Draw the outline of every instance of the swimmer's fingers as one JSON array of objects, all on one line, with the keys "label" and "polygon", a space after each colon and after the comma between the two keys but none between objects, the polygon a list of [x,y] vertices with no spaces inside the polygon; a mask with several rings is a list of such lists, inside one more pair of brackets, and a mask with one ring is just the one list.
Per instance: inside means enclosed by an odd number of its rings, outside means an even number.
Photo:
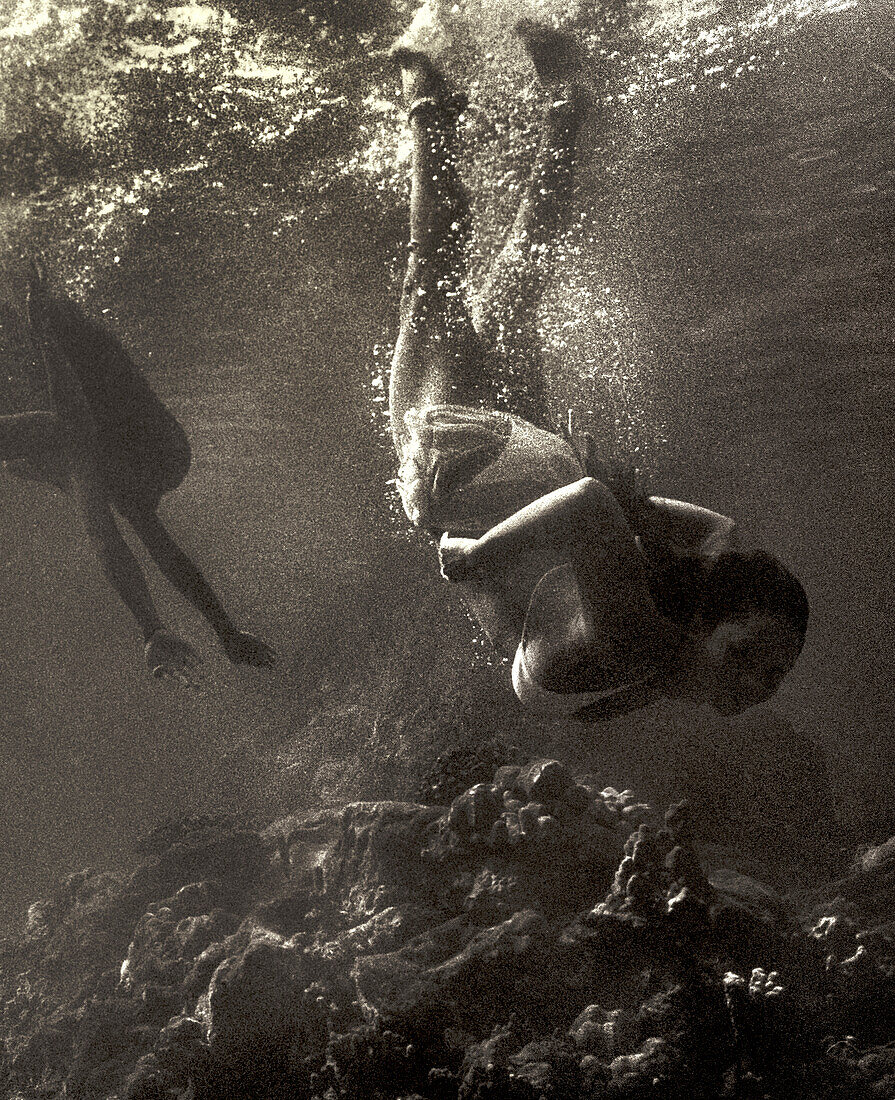
[{"label": "swimmer's fingers", "polygon": [[461,557],[450,558],[440,553],[439,556],[440,572],[442,577],[453,584],[461,581],[469,575],[471,571],[467,561]]},{"label": "swimmer's fingers", "polygon": [[158,666],[151,670],[151,674],[154,679],[169,686],[184,685],[188,682],[185,674],[179,670],[169,666],[163,665]]},{"label": "swimmer's fingers", "polygon": [[446,534],[441,537],[439,545],[439,559],[441,575],[447,580],[455,583],[467,577],[472,571],[469,559],[469,553],[477,540],[462,538],[452,538]]},{"label": "swimmer's fingers", "polygon": [[180,683],[189,689],[197,692],[203,689],[205,685],[205,675],[200,663],[197,659],[195,662],[187,662],[178,667],[176,674]]},{"label": "swimmer's fingers", "polygon": [[461,582],[468,573],[463,563],[458,561],[450,562],[441,560],[440,567],[440,573],[443,578],[449,582],[456,583]]},{"label": "swimmer's fingers", "polygon": [[205,687],[205,675],[199,667],[165,665],[152,670],[153,677],[159,682],[171,687],[184,687],[190,690],[198,692]]},{"label": "swimmer's fingers", "polygon": [[200,659],[190,645],[169,631],[159,629],[147,642],[145,649],[147,667],[154,678],[170,683],[175,683],[192,688],[198,689],[204,681]]}]

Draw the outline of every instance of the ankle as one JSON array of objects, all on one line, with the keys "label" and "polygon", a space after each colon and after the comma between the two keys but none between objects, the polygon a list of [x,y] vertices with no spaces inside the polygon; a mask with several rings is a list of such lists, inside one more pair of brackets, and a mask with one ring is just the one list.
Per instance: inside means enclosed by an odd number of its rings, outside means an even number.
[{"label": "ankle", "polygon": [[550,99],[546,110],[549,118],[560,121],[569,122],[582,119],[586,116],[592,105],[592,97],[588,89],[576,81],[557,83],[549,88]]},{"label": "ankle", "polygon": [[444,97],[423,96],[410,102],[407,112],[408,122],[419,116],[422,122],[428,126],[435,126],[440,123],[447,127],[453,126],[466,109],[468,105],[468,97],[462,93],[457,93]]},{"label": "ankle", "polygon": [[445,98],[447,93],[444,79],[435,67],[427,54],[402,47],[392,50],[391,59],[400,67],[401,73],[402,92],[405,103],[412,109],[418,101],[427,100],[439,101]]}]

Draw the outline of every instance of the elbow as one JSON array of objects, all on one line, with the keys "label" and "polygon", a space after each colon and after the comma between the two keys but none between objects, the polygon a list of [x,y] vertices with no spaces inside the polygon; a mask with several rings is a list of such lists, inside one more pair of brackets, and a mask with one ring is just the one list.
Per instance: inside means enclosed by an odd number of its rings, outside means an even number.
[{"label": "elbow", "polygon": [[587,475],[574,484],[574,490],[576,495],[581,501],[590,505],[599,505],[604,504],[615,499],[610,489],[601,481]]},{"label": "elbow", "polygon": [[705,556],[713,559],[729,552],[736,552],[742,550],[738,526],[733,520],[729,519],[719,526],[707,542],[705,549]]},{"label": "elbow", "polygon": [[614,513],[619,509],[619,505],[613,493],[603,482],[591,477],[584,477],[573,485],[573,496],[577,517],[593,523],[597,517],[602,517],[601,522],[605,522],[605,517]]}]

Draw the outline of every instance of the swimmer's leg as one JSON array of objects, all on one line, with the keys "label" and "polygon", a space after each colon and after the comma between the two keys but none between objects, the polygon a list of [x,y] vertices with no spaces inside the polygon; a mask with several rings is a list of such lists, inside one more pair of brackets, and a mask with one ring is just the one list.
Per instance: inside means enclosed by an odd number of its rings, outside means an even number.
[{"label": "swimmer's leg", "polygon": [[476,405],[487,396],[486,355],[477,336],[464,300],[463,283],[466,276],[466,247],[470,222],[468,197],[456,171],[458,101],[449,95],[444,81],[425,54],[399,49],[393,55],[401,70],[413,141],[410,211],[410,255],[402,294],[399,335],[393,361],[390,388],[390,412],[394,441],[400,449],[406,411],[412,408],[441,403]]},{"label": "swimmer's leg", "polygon": [[590,108],[590,97],[578,79],[580,61],[574,41],[564,34],[523,19],[515,27],[550,98],[543,117],[539,148],[512,227],[473,311],[476,327],[484,342],[500,354],[506,375],[505,386],[514,399],[514,411],[541,427],[552,427],[547,407],[544,376],[541,367],[541,344],[537,324],[537,310],[550,267],[552,245],[567,228],[572,208],[570,198],[574,179],[579,134]]},{"label": "swimmer's leg", "polygon": [[0,416],[0,461],[13,459],[34,458],[60,447],[59,421],[55,414],[48,411],[36,411],[4,416]]},{"label": "swimmer's leg", "polygon": [[543,118],[538,152],[520,202],[516,217],[503,251],[513,255],[528,246],[544,247],[554,242],[567,226],[570,210],[569,203],[577,160],[578,137],[591,105],[591,96],[580,81],[581,62],[575,41],[567,35],[528,20],[519,20],[515,29],[528,53],[539,80],[549,97]]},{"label": "swimmer's leg", "polygon": [[202,614],[217,634],[223,649],[232,662],[271,669],[276,662],[276,652],[260,639],[239,629],[229,615],[218,597],[199,569],[173,538],[157,514],[157,500],[150,495],[119,494],[116,500],[116,508],[126,518],[165,578]]}]

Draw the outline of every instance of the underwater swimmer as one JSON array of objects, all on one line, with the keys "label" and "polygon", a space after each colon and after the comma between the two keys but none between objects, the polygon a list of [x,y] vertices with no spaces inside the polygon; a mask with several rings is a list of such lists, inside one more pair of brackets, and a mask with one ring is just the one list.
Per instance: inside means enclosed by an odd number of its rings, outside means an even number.
[{"label": "underwater swimmer", "polygon": [[8,274],[6,300],[0,304],[0,346],[4,356],[43,360],[52,409],[0,417],[0,456],[13,474],[50,483],[70,493],[78,506],[106,578],[124,602],[143,633],[146,664],[154,677],[195,686],[200,679],[198,656],[186,642],[163,627],[139,565],[117,527],[112,508],[128,521],[165,577],[207,618],[230,661],[268,668],[275,664],[276,653],[260,639],[237,628],[199,570],[172,538],[156,512],[163,494],[183,483],[192,457],[184,430],[147,384],[119,342],[108,330],[88,319],[75,304],[50,292],[43,277],[34,268],[28,277]]},{"label": "underwater swimmer", "polygon": [[[390,385],[391,425],[400,466],[398,486],[411,523],[439,537],[442,574],[461,588],[472,612],[499,651],[513,658],[513,686],[522,704],[544,714],[596,720],[646,705],[663,696],[685,696],[731,716],[771,697],[798,657],[807,627],[808,604],[800,582],[769,553],[738,550],[735,524],[727,517],[696,505],[633,492],[626,477],[601,460],[592,437],[571,439],[549,429],[542,382],[524,367],[538,359],[533,347],[514,352],[509,336],[525,339],[534,333],[546,246],[562,227],[574,168],[578,134],[589,108],[587,93],[575,79],[578,66],[574,44],[555,31],[525,22],[516,29],[549,96],[540,149],[517,216],[475,317],[468,311],[463,294],[470,206],[457,172],[457,120],[463,106],[425,53],[395,48],[414,145],[410,205],[410,250]],[[494,394],[496,352],[518,405],[511,412],[502,411]]]}]

